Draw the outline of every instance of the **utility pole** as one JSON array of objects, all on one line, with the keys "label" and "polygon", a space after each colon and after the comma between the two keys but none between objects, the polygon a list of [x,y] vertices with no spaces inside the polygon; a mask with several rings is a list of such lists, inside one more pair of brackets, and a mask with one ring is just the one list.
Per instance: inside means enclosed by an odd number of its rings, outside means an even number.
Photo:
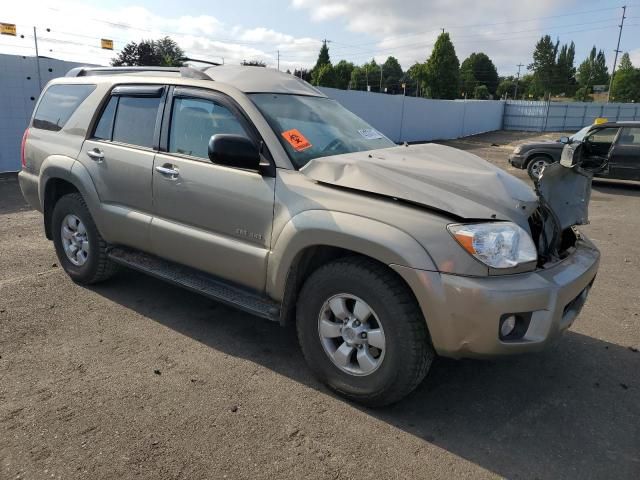
[{"label": "utility pole", "polygon": [[279,72],[280,69],[280,57],[279,50],[277,50],[277,68]]},{"label": "utility pole", "polygon": [[36,56],[37,70],[38,80],[39,90],[42,91],[42,83],[40,66],[39,55],[36,26],[33,27],[34,36],[35,50]]},{"label": "utility pole", "polygon": [[382,93],[382,89],[383,73],[383,64],[380,64],[380,80],[379,93]]},{"label": "utility pole", "polygon": [[368,80],[368,65],[365,65],[365,69],[366,81],[367,92],[371,91],[370,90],[370,88]]},{"label": "utility pole", "polygon": [[517,65],[518,69],[514,96],[514,100],[517,100],[518,98],[517,93],[518,95],[518,87],[520,75],[520,68],[525,65],[521,64],[521,63]]},{"label": "utility pole", "polygon": [[619,26],[619,34],[617,42],[617,46],[615,52],[614,62],[612,70],[607,98],[607,103],[609,103],[613,81],[617,64],[617,59],[620,52],[620,44],[622,32],[623,29],[626,11],[626,5],[622,7],[623,11],[621,20],[621,24]]}]

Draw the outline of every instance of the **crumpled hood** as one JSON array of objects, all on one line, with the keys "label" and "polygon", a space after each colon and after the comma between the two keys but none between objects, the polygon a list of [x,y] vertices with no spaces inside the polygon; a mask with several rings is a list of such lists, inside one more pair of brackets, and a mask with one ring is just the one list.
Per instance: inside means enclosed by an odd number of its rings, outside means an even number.
[{"label": "crumpled hood", "polygon": [[420,145],[404,146],[318,158],[311,161],[300,171],[308,177],[320,182],[401,199],[452,214],[463,219],[493,219],[513,221],[528,230],[527,220],[538,205],[538,199],[533,190],[523,182],[473,154],[437,144],[422,144]]}]

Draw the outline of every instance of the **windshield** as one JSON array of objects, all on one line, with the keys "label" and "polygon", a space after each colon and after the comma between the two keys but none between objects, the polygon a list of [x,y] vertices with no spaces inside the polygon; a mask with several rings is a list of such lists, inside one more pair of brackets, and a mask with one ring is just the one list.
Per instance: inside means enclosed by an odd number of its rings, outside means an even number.
[{"label": "windshield", "polygon": [[571,142],[575,142],[582,141],[583,140],[586,134],[592,127],[592,125],[585,127],[574,134],[570,137]]},{"label": "windshield", "polygon": [[251,94],[251,98],[265,117],[285,148],[296,168],[301,168],[313,159],[333,155],[393,147],[394,143],[361,119],[346,109],[334,100],[328,98],[285,94]]}]

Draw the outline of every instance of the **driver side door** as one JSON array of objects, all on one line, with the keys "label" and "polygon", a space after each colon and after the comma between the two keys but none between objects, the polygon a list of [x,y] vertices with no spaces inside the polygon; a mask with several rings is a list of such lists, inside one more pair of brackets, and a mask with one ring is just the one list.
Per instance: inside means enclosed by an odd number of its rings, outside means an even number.
[{"label": "driver side door", "polygon": [[[614,143],[620,131],[620,127],[605,127],[594,131],[585,138],[586,147],[586,155],[584,159],[583,166],[587,168],[599,169],[602,165],[606,163],[608,159]],[[599,174],[607,175],[609,167],[608,166]]]},{"label": "driver side door", "polygon": [[254,127],[230,98],[224,95],[195,89],[176,87],[169,96],[162,127],[161,150],[154,158],[153,185],[154,216],[151,227],[151,240],[154,253],[164,258],[196,268],[258,291],[263,291],[265,286],[267,257],[270,248],[275,190],[275,178],[262,175],[257,171],[215,164],[208,157],[208,141],[214,134],[238,134],[248,137],[257,145],[261,141]]}]

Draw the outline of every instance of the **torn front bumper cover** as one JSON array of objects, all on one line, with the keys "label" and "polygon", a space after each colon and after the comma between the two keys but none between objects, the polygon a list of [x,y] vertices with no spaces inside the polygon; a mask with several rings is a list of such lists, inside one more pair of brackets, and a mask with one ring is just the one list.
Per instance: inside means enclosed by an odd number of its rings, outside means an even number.
[{"label": "torn front bumper cover", "polygon": [[555,216],[559,224],[559,228],[563,230],[572,226],[588,224],[588,206],[591,194],[591,185],[593,173],[580,167],[580,158],[583,144],[567,144],[563,150],[560,162],[549,164],[545,166],[536,185],[536,191],[542,204],[548,207]]}]

